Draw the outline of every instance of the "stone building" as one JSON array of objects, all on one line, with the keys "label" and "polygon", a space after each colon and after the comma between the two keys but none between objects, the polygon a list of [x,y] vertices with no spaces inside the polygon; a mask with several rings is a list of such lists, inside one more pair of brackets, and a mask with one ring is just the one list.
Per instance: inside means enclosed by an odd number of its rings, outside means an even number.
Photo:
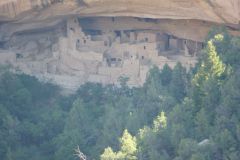
[{"label": "stone building", "polygon": [[[20,69],[25,73],[36,76],[40,79],[48,80],[68,88],[73,89],[86,82],[92,82],[106,84],[118,84],[119,77],[124,76],[129,77],[128,85],[132,86],[137,86],[142,85],[145,81],[148,70],[154,65],[155,65],[161,68],[166,64],[173,68],[177,62],[181,62],[184,66],[188,68],[195,65],[198,52],[202,49],[203,45],[201,42],[195,42],[191,40],[182,39],[168,34],[161,31],[149,30],[134,30],[134,28],[127,29],[121,29],[121,27],[116,30],[114,28],[114,23],[119,24],[118,19],[112,18],[104,19],[108,24],[112,23],[113,28],[107,26],[102,29],[96,29],[92,28],[88,30],[84,30],[81,25],[82,25],[78,18],[70,18],[65,22],[67,23],[56,32],[62,32],[58,35],[57,40],[51,40],[47,34],[43,36],[44,42],[51,41],[49,45],[44,44],[46,47],[38,53],[32,53],[39,47],[35,45],[40,43],[40,42],[30,39],[26,43],[29,45],[20,45],[26,47],[20,52],[13,52],[6,56],[2,53],[3,57],[0,61],[0,63],[9,63]],[[69,84],[61,81],[65,79],[69,80]],[[11,62],[7,60],[11,58]]]}]

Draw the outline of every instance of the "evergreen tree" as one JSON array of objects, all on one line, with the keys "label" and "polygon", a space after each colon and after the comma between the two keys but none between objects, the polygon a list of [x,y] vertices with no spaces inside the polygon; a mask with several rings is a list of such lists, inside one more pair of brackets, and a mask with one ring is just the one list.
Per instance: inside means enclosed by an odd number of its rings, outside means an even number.
[{"label": "evergreen tree", "polygon": [[112,160],[110,159],[119,160],[135,160],[137,159],[136,154],[137,156],[137,145],[136,138],[131,135],[127,130],[124,130],[122,137],[119,140],[121,144],[120,151],[119,151],[116,153],[114,153],[110,147],[106,148],[101,156],[101,160]]},{"label": "evergreen tree", "polygon": [[170,94],[175,98],[176,98],[177,102],[178,101],[184,100],[182,99],[186,96],[187,84],[187,77],[186,70],[180,63],[176,63],[178,64],[174,67],[172,74],[172,80],[170,86]]},{"label": "evergreen tree", "polygon": [[172,70],[166,63],[163,67],[162,71],[161,69],[160,79],[161,77],[161,82],[163,86],[166,86],[170,84],[172,79]]},{"label": "evergreen tree", "polygon": [[117,153],[113,152],[112,148],[110,147],[107,148],[106,147],[103,153],[100,157],[101,160],[116,160],[117,158]]},{"label": "evergreen tree", "polygon": [[[208,41],[206,49],[204,51],[203,60],[202,58],[200,67],[197,72],[193,78],[192,83],[192,97],[198,106],[205,105],[207,106],[209,104],[204,104],[205,100],[204,98],[208,97],[211,94],[217,95],[220,94],[218,88],[222,81],[225,73],[226,73],[226,67],[220,59],[218,55],[217,54],[216,49],[213,43],[213,41],[222,36],[219,35],[214,37],[216,38],[209,41]],[[212,85],[212,84],[216,84],[217,85]],[[218,99],[217,96],[216,99]]]},{"label": "evergreen tree", "polygon": [[167,117],[166,117],[164,112],[162,111],[153,122],[153,129],[156,133],[157,132],[162,128],[166,128],[167,124]]}]

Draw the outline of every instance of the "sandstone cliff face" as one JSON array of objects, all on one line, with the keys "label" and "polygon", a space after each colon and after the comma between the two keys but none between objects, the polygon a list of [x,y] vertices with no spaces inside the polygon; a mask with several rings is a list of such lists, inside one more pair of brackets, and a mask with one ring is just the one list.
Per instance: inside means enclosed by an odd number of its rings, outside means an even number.
[{"label": "sandstone cliff face", "polygon": [[[100,16],[123,17],[121,16],[159,19],[180,20],[188,20],[190,23],[180,21],[180,28],[184,28],[185,25],[190,27],[189,28],[190,33],[186,33],[182,34],[177,28],[179,21],[176,21],[177,25],[173,25],[172,20],[169,27],[165,28],[171,28],[171,33],[183,38],[187,38],[195,40],[203,40],[207,32],[212,25],[213,24],[223,24],[231,27],[230,30],[234,30],[239,29],[240,11],[240,0],[0,0],[0,22],[8,21],[8,23],[1,26],[0,31],[5,34],[0,34],[0,41],[6,41],[13,33],[47,27],[55,25],[64,19],[73,15],[81,17],[98,17]],[[196,30],[200,32],[196,35],[191,34]],[[207,23],[208,25],[201,23],[198,21]],[[239,34],[238,32],[234,31],[234,34]]]},{"label": "sandstone cliff face", "polygon": [[89,8],[93,10],[86,12],[92,14],[96,14],[96,13],[104,15],[109,15],[113,14],[117,16],[122,15],[126,16],[130,16],[156,18],[182,19],[196,19],[209,21],[213,22],[224,23],[229,23],[238,24],[239,20],[239,0],[227,0],[229,1],[223,0],[151,0],[149,1],[143,0],[86,0],[90,7]]},{"label": "sandstone cliff face", "polygon": [[[144,17],[149,18],[190,19],[194,19],[203,20],[220,23],[238,24],[240,19],[239,5],[239,0],[147,0],[149,1],[143,0],[0,0],[0,21],[7,20],[18,20],[23,13],[28,13],[32,16],[26,15],[30,17],[36,18],[37,16],[43,19],[50,18],[60,15],[69,15],[76,14],[84,16],[125,16]],[[42,18],[41,15],[46,15]]]}]

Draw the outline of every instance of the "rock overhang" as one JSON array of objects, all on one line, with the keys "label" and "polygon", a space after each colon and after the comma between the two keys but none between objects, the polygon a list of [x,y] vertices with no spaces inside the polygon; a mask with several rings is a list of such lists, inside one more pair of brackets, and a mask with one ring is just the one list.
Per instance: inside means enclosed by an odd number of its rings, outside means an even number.
[{"label": "rock overhang", "polygon": [[[127,0],[55,0],[0,0],[0,22],[2,22],[0,29],[2,33],[0,37],[1,41],[7,40],[15,33],[36,29],[48,28],[70,17],[75,16],[82,18],[93,17],[130,17],[147,18],[161,20],[163,21],[162,25],[157,27],[163,27],[168,32],[179,37],[200,41],[202,41],[211,27],[215,25],[223,25],[228,26],[231,33],[235,35],[239,35],[239,26],[240,14],[239,10],[240,6],[240,0],[192,0]],[[148,29],[156,29],[156,26],[150,27]]]}]

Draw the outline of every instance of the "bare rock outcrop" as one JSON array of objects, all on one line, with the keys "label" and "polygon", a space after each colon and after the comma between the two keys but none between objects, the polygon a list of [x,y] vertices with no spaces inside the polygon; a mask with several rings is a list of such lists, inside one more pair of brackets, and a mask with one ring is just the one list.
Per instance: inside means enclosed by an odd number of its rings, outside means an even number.
[{"label": "bare rock outcrop", "polygon": [[[42,15],[47,15],[41,18],[49,18],[60,15],[69,15],[76,14],[84,16],[128,16],[141,17],[152,18],[175,19],[195,19],[208,21],[212,22],[221,23],[238,24],[240,19],[240,15],[239,8],[240,7],[239,0],[171,0],[152,0],[148,1],[144,0],[0,0],[0,21],[7,20],[11,20],[20,18],[23,13],[30,13],[26,16],[34,17]],[[39,14],[31,14],[36,12]]]},{"label": "bare rock outcrop", "polygon": [[[165,0],[88,0],[0,0],[0,20],[4,25],[0,26],[0,31],[5,34],[0,35],[0,41],[3,41],[9,38],[13,33],[29,30],[48,27],[58,23],[63,19],[75,15],[82,17],[100,17],[98,16],[107,17],[134,17],[158,19],[179,20],[187,20],[191,23],[180,22],[180,28],[184,28],[184,24],[190,27],[190,31],[192,27],[200,32],[195,35],[189,34],[181,35],[176,27],[178,26],[173,26],[172,20],[168,28],[172,28],[172,33],[184,38],[189,37],[189,39],[199,40],[206,35],[206,33],[213,24],[230,26],[230,31],[233,31],[233,34],[239,34],[237,30],[239,29],[240,13],[240,0]],[[201,23],[200,22],[208,23],[208,25]],[[178,23],[179,21],[174,22]]]}]

